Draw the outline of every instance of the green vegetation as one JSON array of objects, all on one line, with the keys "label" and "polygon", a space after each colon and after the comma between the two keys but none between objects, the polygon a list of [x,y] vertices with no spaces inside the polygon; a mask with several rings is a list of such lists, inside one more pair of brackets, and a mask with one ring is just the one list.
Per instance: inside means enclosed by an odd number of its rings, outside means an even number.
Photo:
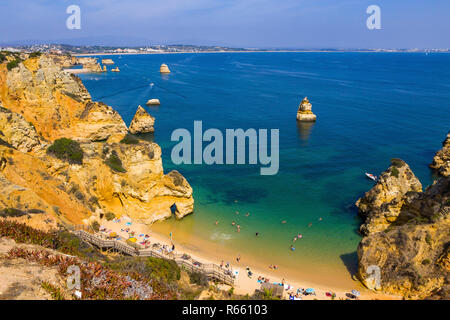
[{"label": "green vegetation", "polygon": [[100,224],[96,221],[93,221],[91,224],[92,229],[97,232],[98,232],[100,228]]},{"label": "green vegetation", "polygon": [[4,63],[2,62],[6,61],[6,57],[4,53],[2,52],[0,52],[0,63]]},{"label": "green vegetation", "polygon": [[7,68],[9,71],[18,66],[21,61],[21,59],[19,58],[16,59],[11,61],[7,64]]},{"label": "green vegetation", "polygon": [[106,160],[105,163],[114,171],[123,173],[127,171],[122,167],[122,162],[117,153],[114,149]]},{"label": "green vegetation", "polygon": [[47,149],[47,153],[52,155],[61,160],[69,162],[69,163],[82,164],[84,154],[78,142],[72,140],[67,138],[62,138],[54,141],[54,143]]},{"label": "green vegetation", "polygon": [[41,283],[41,287],[51,295],[54,300],[65,300],[64,295],[60,289],[50,283],[46,281],[44,281]]},{"label": "green vegetation", "polygon": [[399,172],[397,168],[397,167],[394,166],[391,168],[390,175],[395,177],[398,178],[399,176]]},{"label": "green vegetation", "polygon": [[115,214],[111,212],[107,212],[105,215],[106,220],[109,221],[113,220],[115,218]]},{"label": "green vegetation", "polygon": [[130,134],[126,134],[124,138],[120,141],[120,143],[129,144],[137,144],[139,143],[139,139],[138,139],[134,136]]},{"label": "green vegetation", "polygon": [[201,286],[207,286],[208,284],[208,279],[203,273],[195,272],[189,272],[188,275],[189,273],[190,282]]},{"label": "green vegetation", "polygon": [[6,208],[0,211],[0,217],[19,217],[27,214],[27,213],[23,211],[16,208]]},{"label": "green vegetation", "polygon": [[397,168],[400,168],[404,166],[405,164],[406,163],[402,160],[397,158],[392,158],[391,161],[391,165],[392,165]]},{"label": "green vegetation", "polygon": [[29,58],[33,58],[38,57],[42,55],[42,53],[38,51],[30,53]]},{"label": "green vegetation", "polygon": [[427,265],[431,263],[430,259],[426,259],[422,260],[422,265]]}]

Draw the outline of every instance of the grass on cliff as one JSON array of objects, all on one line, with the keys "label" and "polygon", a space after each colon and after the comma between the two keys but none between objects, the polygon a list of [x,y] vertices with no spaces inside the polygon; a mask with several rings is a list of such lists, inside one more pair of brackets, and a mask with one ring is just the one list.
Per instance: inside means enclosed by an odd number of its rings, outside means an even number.
[{"label": "grass on cliff", "polygon": [[78,142],[67,138],[62,138],[54,141],[54,143],[47,149],[47,153],[52,155],[61,160],[76,164],[82,164],[84,154]]}]

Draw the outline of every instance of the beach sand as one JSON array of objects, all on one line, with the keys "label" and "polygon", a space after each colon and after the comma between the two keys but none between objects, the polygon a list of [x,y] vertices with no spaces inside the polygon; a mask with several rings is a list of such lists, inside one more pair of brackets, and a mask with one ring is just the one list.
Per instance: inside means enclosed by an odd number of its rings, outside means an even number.
[{"label": "beach sand", "polygon": [[[347,294],[355,289],[361,292],[359,299],[369,300],[373,299],[386,300],[399,299],[402,297],[398,297],[375,293],[366,289],[357,281],[351,279],[351,277],[339,279],[329,277],[326,273],[317,275],[312,277],[311,274],[305,274],[300,270],[284,270],[281,265],[277,270],[273,270],[256,259],[242,256],[238,263],[236,259],[238,253],[231,250],[217,247],[212,243],[196,237],[191,234],[181,234],[178,232],[172,235],[173,244],[175,245],[175,252],[179,254],[185,253],[190,255],[193,259],[206,264],[212,263],[220,265],[223,260],[224,265],[229,262],[233,270],[239,270],[239,274],[235,280],[234,291],[237,294],[247,294],[252,295],[256,289],[259,289],[260,285],[257,281],[258,277],[261,276],[270,279],[270,283],[281,283],[284,278],[284,284],[289,284],[292,288],[285,293],[296,292],[298,288],[315,288],[316,295],[301,296],[303,300],[323,299],[330,300],[331,298],[326,296],[326,292],[334,292],[336,295],[336,300],[343,299],[348,299]],[[151,226],[135,222],[127,218],[122,218],[120,222],[108,221],[102,221],[102,226],[116,233],[124,239],[128,238],[129,234],[121,229],[131,228],[130,231],[134,231],[136,235],[143,234],[149,234],[151,244],[158,242],[171,248],[172,244],[168,227],[161,224]],[[254,275],[250,279],[246,273],[246,266],[249,266]],[[224,290],[228,290],[230,286],[222,285],[219,287]],[[131,221],[131,226],[126,226],[125,223]]]}]

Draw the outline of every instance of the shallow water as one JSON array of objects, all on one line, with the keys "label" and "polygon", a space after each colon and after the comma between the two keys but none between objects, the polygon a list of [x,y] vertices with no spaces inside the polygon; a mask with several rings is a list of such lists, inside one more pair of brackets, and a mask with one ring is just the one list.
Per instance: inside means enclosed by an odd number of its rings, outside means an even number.
[{"label": "shallow water", "polygon": [[[162,147],[165,172],[176,169],[187,178],[194,190],[195,213],[179,221],[171,220],[157,224],[157,229],[173,231],[175,241],[179,232],[212,241],[217,246],[242,255],[249,255],[267,264],[274,263],[293,269],[321,270],[325,266],[338,277],[354,269],[357,261],[355,253],[360,237],[357,232],[360,223],[353,203],[373,185],[363,174],[367,171],[377,175],[387,168],[390,158],[397,157],[406,160],[425,187],[433,180],[428,166],[450,127],[450,55],[443,54],[397,53],[220,53],[212,54],[127,55],[111,57],[122,72],[101,74],[80,74],[94,100],[100,100],[118,109],[128,126],[139,104],[143,106],[149,98],[159,98],[162,106],[146,108],[156,119],[154,140]],[[170,160],[171,148],[176,143],[170,141],[171,132],[179,127],[193,131],[193,120],[203,120],[203,129],[250,128],[280,128],[280,171],[274,176],[259,176],[259,165],[174,165]],[[308,97],[318,118],[316,124],[298,124],[295,118],[298,105],[304,95]],[[173,73],[164,76],[159,73],[160,63],[167,63]],[[293,237],[299,233],[304,237],[295,243],[296,251],[289,250]],[[235,220],[241,227],[240,234],[230,225]]]}]

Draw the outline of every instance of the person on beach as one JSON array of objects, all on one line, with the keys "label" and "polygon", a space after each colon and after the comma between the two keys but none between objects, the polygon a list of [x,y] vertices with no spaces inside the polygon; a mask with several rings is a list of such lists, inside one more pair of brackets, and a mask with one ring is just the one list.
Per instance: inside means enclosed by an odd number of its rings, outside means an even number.
[{"label": "person on beach", "polygon": [[224,262],[222,259],[221,262],[220,267],[223,268]]},{"label": "person on beach", "polygon": [[239,263],[241,258],[239,254],[238,255],[236,258],[237,262]]}]

